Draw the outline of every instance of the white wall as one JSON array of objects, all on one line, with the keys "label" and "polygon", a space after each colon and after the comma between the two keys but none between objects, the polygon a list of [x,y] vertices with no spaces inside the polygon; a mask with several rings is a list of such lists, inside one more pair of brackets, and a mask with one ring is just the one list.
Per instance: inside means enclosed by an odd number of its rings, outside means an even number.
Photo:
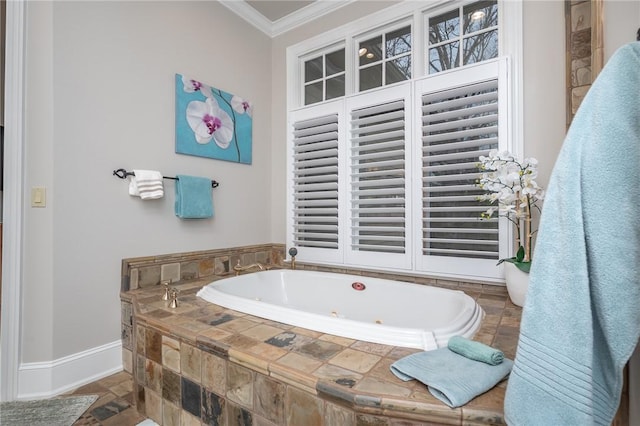
[{"label": "white wall", "polygon": [[606,0],[604,4],[603,12],[605,20],[604,29],[604,49],[605,63],[618,48],[622,45],[636,40],[636,34],[640,26],[640,1],[636,0]]},{"label": "white wall", "polygon": [[[56,2],[27,2],[27,37],[26,162],[27,186],[47,186],[47,208],[26,208],[22,335],[23,339],[22,363],[50,361],[120,339],[120,267],[123,258],[270,242],[271,100],[271,39],[216,2]],[[253,162],[252,166],[175,154],[174,141],[174,73],[189,75],[254,102]],[[215,219],[184,221],[174,216],[174,184],[165,180],[165,199],[144,202],[127,194],[127,183],[112,176],[113,169],[157,169],[170,176],[180,173],[211,177],[222,183],[214,192]]]}]

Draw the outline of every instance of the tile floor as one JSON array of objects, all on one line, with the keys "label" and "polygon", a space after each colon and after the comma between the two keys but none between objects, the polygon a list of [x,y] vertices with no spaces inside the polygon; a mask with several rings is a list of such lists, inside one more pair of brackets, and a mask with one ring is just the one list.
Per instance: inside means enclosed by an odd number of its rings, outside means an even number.
[{"label": "tile floor", "polygon": [[83,386],[69,393],[73,395],[86,395],[90,394],[99,396],[98,400],[73,424],[73,426],[134,426],[143,421],[146,417],[139,414],[133,404],[133,379],[131,375],[125,372],[120,372]]}]

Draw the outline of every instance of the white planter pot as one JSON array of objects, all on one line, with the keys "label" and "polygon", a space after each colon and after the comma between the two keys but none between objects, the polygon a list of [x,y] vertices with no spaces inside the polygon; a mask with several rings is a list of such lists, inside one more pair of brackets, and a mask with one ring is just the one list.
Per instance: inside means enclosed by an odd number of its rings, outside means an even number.
[{"label": "white planter pot", "polygon": [[529,282],[529,274],[524,272],[519,269],[512,263],[508,262],[503,262],[504,268],[506,285],[511,301],[516,305],[522,307],[524,304]]}]

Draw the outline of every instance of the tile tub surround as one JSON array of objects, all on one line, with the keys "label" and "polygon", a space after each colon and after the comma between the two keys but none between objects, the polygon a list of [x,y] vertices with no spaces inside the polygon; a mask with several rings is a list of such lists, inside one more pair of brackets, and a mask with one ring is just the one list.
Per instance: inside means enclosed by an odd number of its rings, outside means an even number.
[{"label": "tile tub surround", "polygon": [[140,288],[148,288],[160,285],[161,281],[170,281],[173,285],[198,279],[211,278],[229,275],[233,272],[233,268],[239,261],[241,265],[247,265],[258,262],[265,265],[277,266],[282,265],[285,254],[285,246],[281,244],[258,245],[219,249],[203,251],[123,259],[121,271],[121,293]]},{"label": "tile tub surround", "polygon": [[[180,306],[176,309],[167,308],[161,297],[162,289],[158,286],[144,286],[122,293],[123,323],[123,354],[125,369],[133,374],[135,402],[139,413],[165,425],[363,425],[398,425],[451,424],[457,425],[502,424],[502,410],[506,381],[460,408],[451,409],[430,395],[425,386],[417,381],[402,382],[389,371],[389,366],[396,360],[418,350],[369,343],[315,332],[232,311],[197,298],[195,294],[202,286],[218,278],[196,279],[178,284]],[[486,317],[475,339],[501,349],[509,359],[515,356],[521,310],[510,302],[503,287],[468,285],[464,290],[484,308]],[[449,283],[458,289],[461,284]]]}]

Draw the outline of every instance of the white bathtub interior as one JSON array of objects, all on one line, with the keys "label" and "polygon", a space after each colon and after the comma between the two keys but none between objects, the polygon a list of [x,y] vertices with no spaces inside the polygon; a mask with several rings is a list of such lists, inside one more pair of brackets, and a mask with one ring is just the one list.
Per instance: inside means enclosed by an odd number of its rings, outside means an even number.
[{"label": "white bathtub interior", "polygon": [[301,270],[271,270],[242,275],[213,282],[203,287],[196,295],[210,302],[227,308],[260,317],[317,331],[370,342],[429,350],[444,346],[452,335],[472,337],[479,328],[484,312],[472,298],[460,291],[361,276]]}]

